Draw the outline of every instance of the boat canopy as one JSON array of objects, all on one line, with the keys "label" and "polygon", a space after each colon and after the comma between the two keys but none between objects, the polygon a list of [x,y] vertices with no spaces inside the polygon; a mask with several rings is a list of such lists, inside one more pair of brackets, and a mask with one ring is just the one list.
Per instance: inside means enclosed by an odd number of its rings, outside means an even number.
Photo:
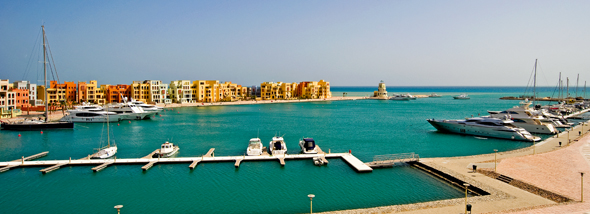
[{"label": "boat canopy", "polygon": [[304,148],[307,150],[313,150],[315,147],[315,141],[311,138],[306,138],[302,139],[304,140]]},{"label": "boat canopy", "polygon": [[282,150],[282,148],[281,141],[277,141],[273,142],[274,144],[274,150]]}]

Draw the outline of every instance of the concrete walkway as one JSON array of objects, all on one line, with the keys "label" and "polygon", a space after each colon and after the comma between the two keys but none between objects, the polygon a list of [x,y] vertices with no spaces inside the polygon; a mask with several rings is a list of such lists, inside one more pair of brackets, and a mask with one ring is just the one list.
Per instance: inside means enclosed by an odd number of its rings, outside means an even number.
[{"label": "concrete walkway", "polygon": [[[586,135],[590,127],[587,123],[584,127],[578,126],[569,133],[565,132],[529,147],[517,150],[497,153],[497,172],[569,198],[575,201],[560,204],[479,173],[472,173],[471,165],[479,163],[483,167],[493,171],[494,153],[473,156],[442,158],[433,158],[421,159],[421,162],[489,192],[492,195],[468,198],[468,203],[473,205],[472,213],[581,213],[590,212],[590,202],[580,203],[580,170],[589,173],[584,181],[586,201],[590,201],[590,135],[582,137],[578,133],[583,131]],[[465,198],[453,199],[405,205],[399,205],[362,209],[327,212],[328,213],[417,213],[421,214],[432,213],[463,213],[465,209]],[[563,143],[561,148],[559,142]]]}]

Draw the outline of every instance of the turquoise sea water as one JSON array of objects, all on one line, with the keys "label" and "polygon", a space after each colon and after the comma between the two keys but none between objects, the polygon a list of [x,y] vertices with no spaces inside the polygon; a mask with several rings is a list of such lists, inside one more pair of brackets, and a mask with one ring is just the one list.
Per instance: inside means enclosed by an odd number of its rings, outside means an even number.
[{"label": "turquoise sea water", "polygon": [[[91,166],[65,167],[45,175],[39,173],[40,168],[17,168],[0,174],[0,206],[5,213],[106,213],[114,211],[113,205],[124,204],[123,213],[301,213],[309,211],[308,194],[315,194],[314,211],[327,211],[413,203],[462,197],[463,192],[411,167],[399,167],[375,170],[371,173],[357,173],[340,159],[330,159],[330,163],[323,167],[315,167],[311,160],[286,161],[284,168],[277,162],[243,162],[237,170],[232,163],[200,163],[195,170],[189,170],[188,164],[156,165],[147,172],[142,172],[141,165],[123,165],[111,166],[97,173],[90,171]],[[369,162],[376,155],[414,152],[423,157],[441,157],[469,155],[511,150],[530,146],[530,143],[495,139],[483,139],[436,132],[424,119],[431,118],[458,119],[472,115],[485,114],[487,110],[502,110],[517,105],[518,101],[498,100],[502,96],[519,96],[523,90],[501,91],[496,88],[471,88],[471,100],[453,100],[451,96],[470,90],[417,88],[400,91],[426,95],[433,91],[446,96],[439,98],[425,98],[412,101],[365,100],[225,106],[174,108],[150,120],[126,122],[111,125],[118,147],[118,158],[137,158],[147,155],[168,140],[179,145],[181,149],[178,156],[200,156],[215,147],[215,156],[244,155],[249,139],[259,136],[266,146],[274,135],[283,134],[290,153],[299,153],[298,140],[303,137],[313,137],[324,151],[345,152],[349,150],[362,161]],[[91,153],[106,136],[103,132],[104,124],[76,124],[75,130],[56,130],[40,132],[24,132],[0,131],[0,161],[7,161],[44,151],[50,152],[44,160],[81,158]],[[361,89],[346,87],[332,87],[332,92],[370,93],[377,87]]]}]

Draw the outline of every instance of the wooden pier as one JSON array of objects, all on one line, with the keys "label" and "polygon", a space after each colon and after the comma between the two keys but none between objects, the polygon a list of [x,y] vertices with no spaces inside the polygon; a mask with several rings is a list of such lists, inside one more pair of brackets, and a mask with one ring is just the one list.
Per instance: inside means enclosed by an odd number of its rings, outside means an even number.
[{"label": "wooden pier", "polygon": [[[84,158],[76,160],[49,160],[31,161],[30,159],[41,157],[41,153],[24,159],[7,162],[0,162],[0,172],[16,167],[29,167],[50,166],[39,171],[45,174],[58,169],[63,166],[88,165],[95,165],[92,169],[95,173],[111,165],[118,164],[144,164],[141,168],[143,171],[147,171],[156,164],[179,163],[190,163],[189,168],[194,169],[199,163],[206,162],[235,162],[234,167],[238,168],[243,161],[279,161],[283,167],[287,160],[306,159],[312,159],[318,157],[323,159],[327,164],[327,159],[334,158],[340,158],[358,172],[372,172],[373,169],[369,163],[364,163],[353,155],[349,153],[328,153],[320,152],[317,154],[289,154],[274,156],[270,155],[250,156],[214,156],[214,148],[211,148],[207,154],[201,157],[183,157],[161,158],[151,158],[155,151],[149,155],[142,158],[110,159],[90,159]],[[412,159],[414,162],[416,159]]]},{"label": "wooden pier", "polygon": [[[27,161],[37,159],[45,156],[49,153],[48,152],[49,151],[44,152],[33,155],[26,157],[23,156],[21,159],[14,160],[11,162],[20,162],[24,164],[24,161]],[[0,168],[0,173],[3,172],[10,170],[10,169],[18,166],[19,165],[14,165],[12,166],[7,166]]]}]

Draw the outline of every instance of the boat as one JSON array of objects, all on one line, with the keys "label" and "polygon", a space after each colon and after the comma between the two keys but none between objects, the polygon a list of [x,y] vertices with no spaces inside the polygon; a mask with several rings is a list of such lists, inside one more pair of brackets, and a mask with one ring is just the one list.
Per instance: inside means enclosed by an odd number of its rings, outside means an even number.
[{"label": "boat", "polygon": [[461,94],[456,96],[452,97],[455,99],[470,99],[470,97],[466,94]]},{"label": "boat", "polygon": [[327,163],[320,157],[318,156],[314,157],[312,159],[314,163],[314,165],[319,166],[321,166]]},{"label": "boat", "polygon": [[435,93],[430,94],[428,97],[433,98],[438,98],[442,97],[442,96]]},{"label": "boat", "polygon": [[109,116],[110,115],[106,114],[107,132],[107,145],[98,149],[97,148],[98,152],[95,153],[89,158],[94,159],[105,159],[113,157],[117,152],[117,147],[115,143],[111,146],[110,141],[110,129]]},{"label": "boat", "polygon": [[121,120],[139,120],[148,119],[152,116],[156,114],[156,112],[152,111],[145,111],[141,108],[129,102],[126,102],[124,98],[123,99],[124,103],[119,103],[111,104],[107,106],[107,111],[114,112],[121,117]]},{"label": "boat", "polygon": [[260,139],[258,138],[252,138],[251,140],[250,138],[249,144],[247,150],[247,155],[252,156],[257,156],[262,155],[263,151],[263,145]]},{"label": "boat", "polygon": [[[48,104],[47,99],[48,101],[48,93],[44,93],[45,97],[45,121],[37,120],[28,120],[12,123],[3,123],[0,125],[3,130],[17,130],[21,131],[34,130],[59,129],[74,129],[74,122],[49,122]],[[47,58],[48,49],[47,51],[48,46],[46,46],[46,37],[44,27],[42,24],[43,40],[43,46],[44,68],[44,85],[47,89]]]},{"label": "boat", "polygon": [[507,117],[514,121],[513,125],[526,129],[529,133],[551,134],[555,134],[559,132],[552,123],[551,121],[539,114],[533,109],[529,108],[532,103],[527,100],[519,103],[520,105],[509,109],[504,111],[487,111],[490,113],[490,117],[499,118],[503,118]]},{"label": "boat", "polygon": [[407,95],[399,94],[393,94],[393,96],[390,96],[389,100],[400,100],[402,101],[411,100],[411,97],[405,96]]},{"label": "boat", "polygon": [[303,153],[306,154],[318,154],[317,147],[313,138],[302,138],[304,139],[300,140],[299,145],[300,146]]},{"label": "boat", "polygon": [[156,112],[156,114],[160,114],[158,113],[164,109],[155,105],[147,104],[141,101],[137,101],[133,99],[131,101],[132,104],[136,105],[136,106],[141,108],[146,112]]},{"label": "boat", "polygon": [[161,145],[161,148],[153,155],[156,157],[163,157],[165,158],[173,156],[179,151],[179,147],[178,146],[168,142],[167,140],[165,143]]},{"label": "boat", "polygon": [[285,143],[283,137],[276,137],[276,136],[272,138],[272,142],[271,140],[269,146],[270,154],[273,155],[277,155],[286,154],[287,150],[286,144]]},{"label": "boat", "polygon": [[474,118],[470,118],[463,120],[443,120],[427,119],[428,122],[439,131],[447,132],[465,135],[471,135],[485,137],[489,137],[532,142],[541,140],[541,138],[532,135],[523,128],[518,127],[512,124],[514,122],[506,118],[501,119],[490,117],[476,117]]},{"label": "boat", "polygon": [[75,106],[75,109],[71,110],[67,110],[68,114],[63,117],[60,121],[74,122],[79,123],[81,122],[86,123],[99,123],[110,122],[117,122],[121,120],[121,116],[114,112],[107,112],[101,107],[97,105],[90,105],[84,104],[80,106]]}]

